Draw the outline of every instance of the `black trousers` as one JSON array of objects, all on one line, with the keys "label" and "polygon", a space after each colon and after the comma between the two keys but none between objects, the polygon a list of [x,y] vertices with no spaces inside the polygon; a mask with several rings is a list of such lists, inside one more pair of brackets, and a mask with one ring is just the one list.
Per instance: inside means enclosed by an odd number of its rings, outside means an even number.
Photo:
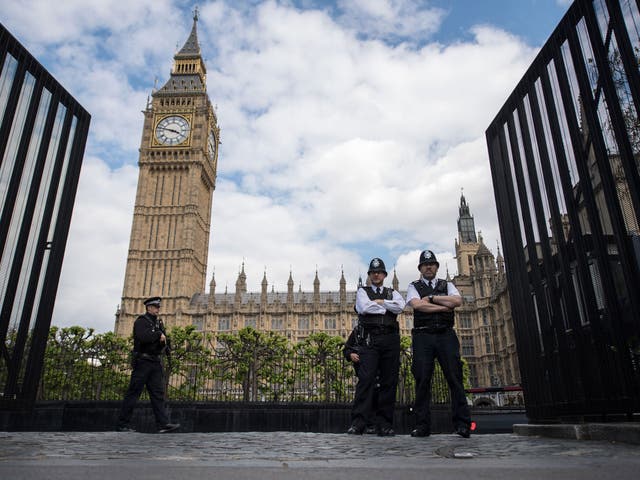
[{"label": "black trousers", "polygon": [[459,341],[454,329],[449,329],[442,333],[429,333],[414,330],[412,337],[413,360],[412,370],[416,383],[416,395],[414,408],[416,416],[416,426],[430,430],[431,420],[430,404],[431,400],[431,383],[435,365],[435,359],[438,360],[448,384],[451,398],[452,420],[455,427],[464,426],[469,427],[471,422],[470,411],[464,390]]},{"label": "black trousers", "polygon": [[[398,332],[376,333],[372,332],[367,333],[370,340],[368,345],[361,346],[359,352],[360,360],[358,368],[358,378],[352,411],[352,425],[362,428],[372,421],[382,427],[390,427],[393,421],[399,370],[400,337]],[[376,397],[374,394],[378,382],[379,388]],[[374,400],[377,396],[377,403],[374,410]]]},{"label": "black trousers", "polygon": [[130,383],[124,398],[119,418],[119,426],[127,426],[130,422],[135,406],[145,386],[146,386],[150,399],[157,426],[164,426],[170,422],[165,409],[164,398],[164,377],[162,365],[160,361],[145,359],[137,359],[131,377]]}]

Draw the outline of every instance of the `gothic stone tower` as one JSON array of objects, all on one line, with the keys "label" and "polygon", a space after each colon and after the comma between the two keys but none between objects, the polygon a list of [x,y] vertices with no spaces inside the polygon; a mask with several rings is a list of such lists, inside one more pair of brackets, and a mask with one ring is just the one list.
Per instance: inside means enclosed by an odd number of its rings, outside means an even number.
[{"label": "gothic stone tower", "polygon": [[470,209],[463,194],[461,196],[459,209],[458,228],[458,239],[455,240],[455,250],[457,262],[458,274],[467,276],[471,274],[473,269],[473,258],[480,246],[477,240],[475,229],[474,217],[470,213]]},{"label": "gothic stone tower", "polygon": [[131,334],[133,321],[144,309],[142,301],[149,296],[163,296],[162,316],[168,326],[182,325],[190,321],[188,315],[183,315],[193,294],[204,291],[210,227],[212,195],[215,185],[219,137],[217,118],[206,90],[206,68],[201,55],[197,35],[197,10],[190,35],[180,51],[175,55],[170,78],[164,86],[153,93],[145,111],[139,158],[139,176],[121,306],[116,315],[115,334],[126,336]]}]

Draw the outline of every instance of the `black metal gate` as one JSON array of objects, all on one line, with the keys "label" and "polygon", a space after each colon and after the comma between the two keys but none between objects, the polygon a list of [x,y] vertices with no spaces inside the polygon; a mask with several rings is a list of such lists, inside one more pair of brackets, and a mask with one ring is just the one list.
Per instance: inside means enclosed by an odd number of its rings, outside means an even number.
[{"label": "black metal gate", "polygon": [[35,400],[69,227],[90,120],[90,115],[80,106],[0,23],[0,295],[0,407],[28,407]]},{"label": "black metal gate", "polygon": [[640,410],[640,189],[640,9],[637,0],[578,0],[573,4],[486,132],[511,298],[528,417],[534,421],[549,421],[627,418]]}]

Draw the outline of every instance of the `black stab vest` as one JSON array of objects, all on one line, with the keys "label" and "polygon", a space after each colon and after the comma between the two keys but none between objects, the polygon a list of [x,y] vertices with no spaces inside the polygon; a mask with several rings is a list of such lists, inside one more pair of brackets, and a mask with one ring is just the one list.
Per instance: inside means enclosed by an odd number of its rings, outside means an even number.
[{"label": "black stab vest", "polygon": [[[377,326],[398,326],[397,315],[387,310],[385,314],[358,314],[359,324],[366,327]],[[382,287],[382,291],[380,293],[376,293],[372,286],[360,287],[363,288],[367,294],[370,300],[383,299],[391,299],[393,294],[393,289]]]},{"label": "black stab vest", "polygon": [[[414,328],[421,328],[432,329],[436,331],[451,328],[454,324],[454,311],[448,312],[428,313],[419,311],[414,309]],[[411,283],[416,289],[421,299],[431,295],[435,296],[442,295],[448,295],[447,280],[438,279],[435,288],[431,288],[420,279]]]}]

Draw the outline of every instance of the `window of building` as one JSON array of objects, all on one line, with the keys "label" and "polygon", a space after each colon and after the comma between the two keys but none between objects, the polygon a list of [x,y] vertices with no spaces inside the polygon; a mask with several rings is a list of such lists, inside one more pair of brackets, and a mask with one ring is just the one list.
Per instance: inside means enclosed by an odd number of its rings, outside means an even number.
[{"label": "window of building", "polygon": [[203,316],[194,316],[192,320],[192,324],[198,331],[202,331],[204,327],[204,320]]},{"label": "window of building", "polygon": [[247,316],[245,319],[245,327],[251,327],[255,329],[257,328],[257,318],[254,316]]},{"label": "window of building", "polygon": [[474,345],[473,338],[474,337],[465,335],[461,337],[462,343],[461,341],[462,355],[463,357],[474,356],[475,356],[475,350]]},{"label": "window of building", "polygon": [[218,321],[218,330],[221,331],[226,331],[230,330],[230,318],[228,317],[220,317]]},{"label": "window of building", "polygon": [[306,317],[300,317],[298,320],[298,329],[301,330],[309,330],[309,324],[310,326],[309,318],[305,316]]},{"label": "window of building", "polygon": [[273,317],[271,320],[271,329],[274,330],[283,330],[284,328],[284,321],[282,317]]},{"label": "window of building", "polygon": [[472,328],[472,322],[471,313],[469,312],[462,312],[458,313],[458,326],[461,328]]},{"label": "window of building", "polygon": [[491,338],[489,334],[485,334],[485,347],[486,353],[492,353],[493,351],[492,345]]},{"label": "window of building", "polygon": [[472,387],[478,386],[478,379],[476,367],[475,365],[470,364],[469,367],[470,378],[469,379]]},{"label": "window of building", "polygon": [[332,330],[336,329],[336,319],[333,317],[329,317],[331,318],[325,318],[324,321],[324,326],[325,330]]}]

